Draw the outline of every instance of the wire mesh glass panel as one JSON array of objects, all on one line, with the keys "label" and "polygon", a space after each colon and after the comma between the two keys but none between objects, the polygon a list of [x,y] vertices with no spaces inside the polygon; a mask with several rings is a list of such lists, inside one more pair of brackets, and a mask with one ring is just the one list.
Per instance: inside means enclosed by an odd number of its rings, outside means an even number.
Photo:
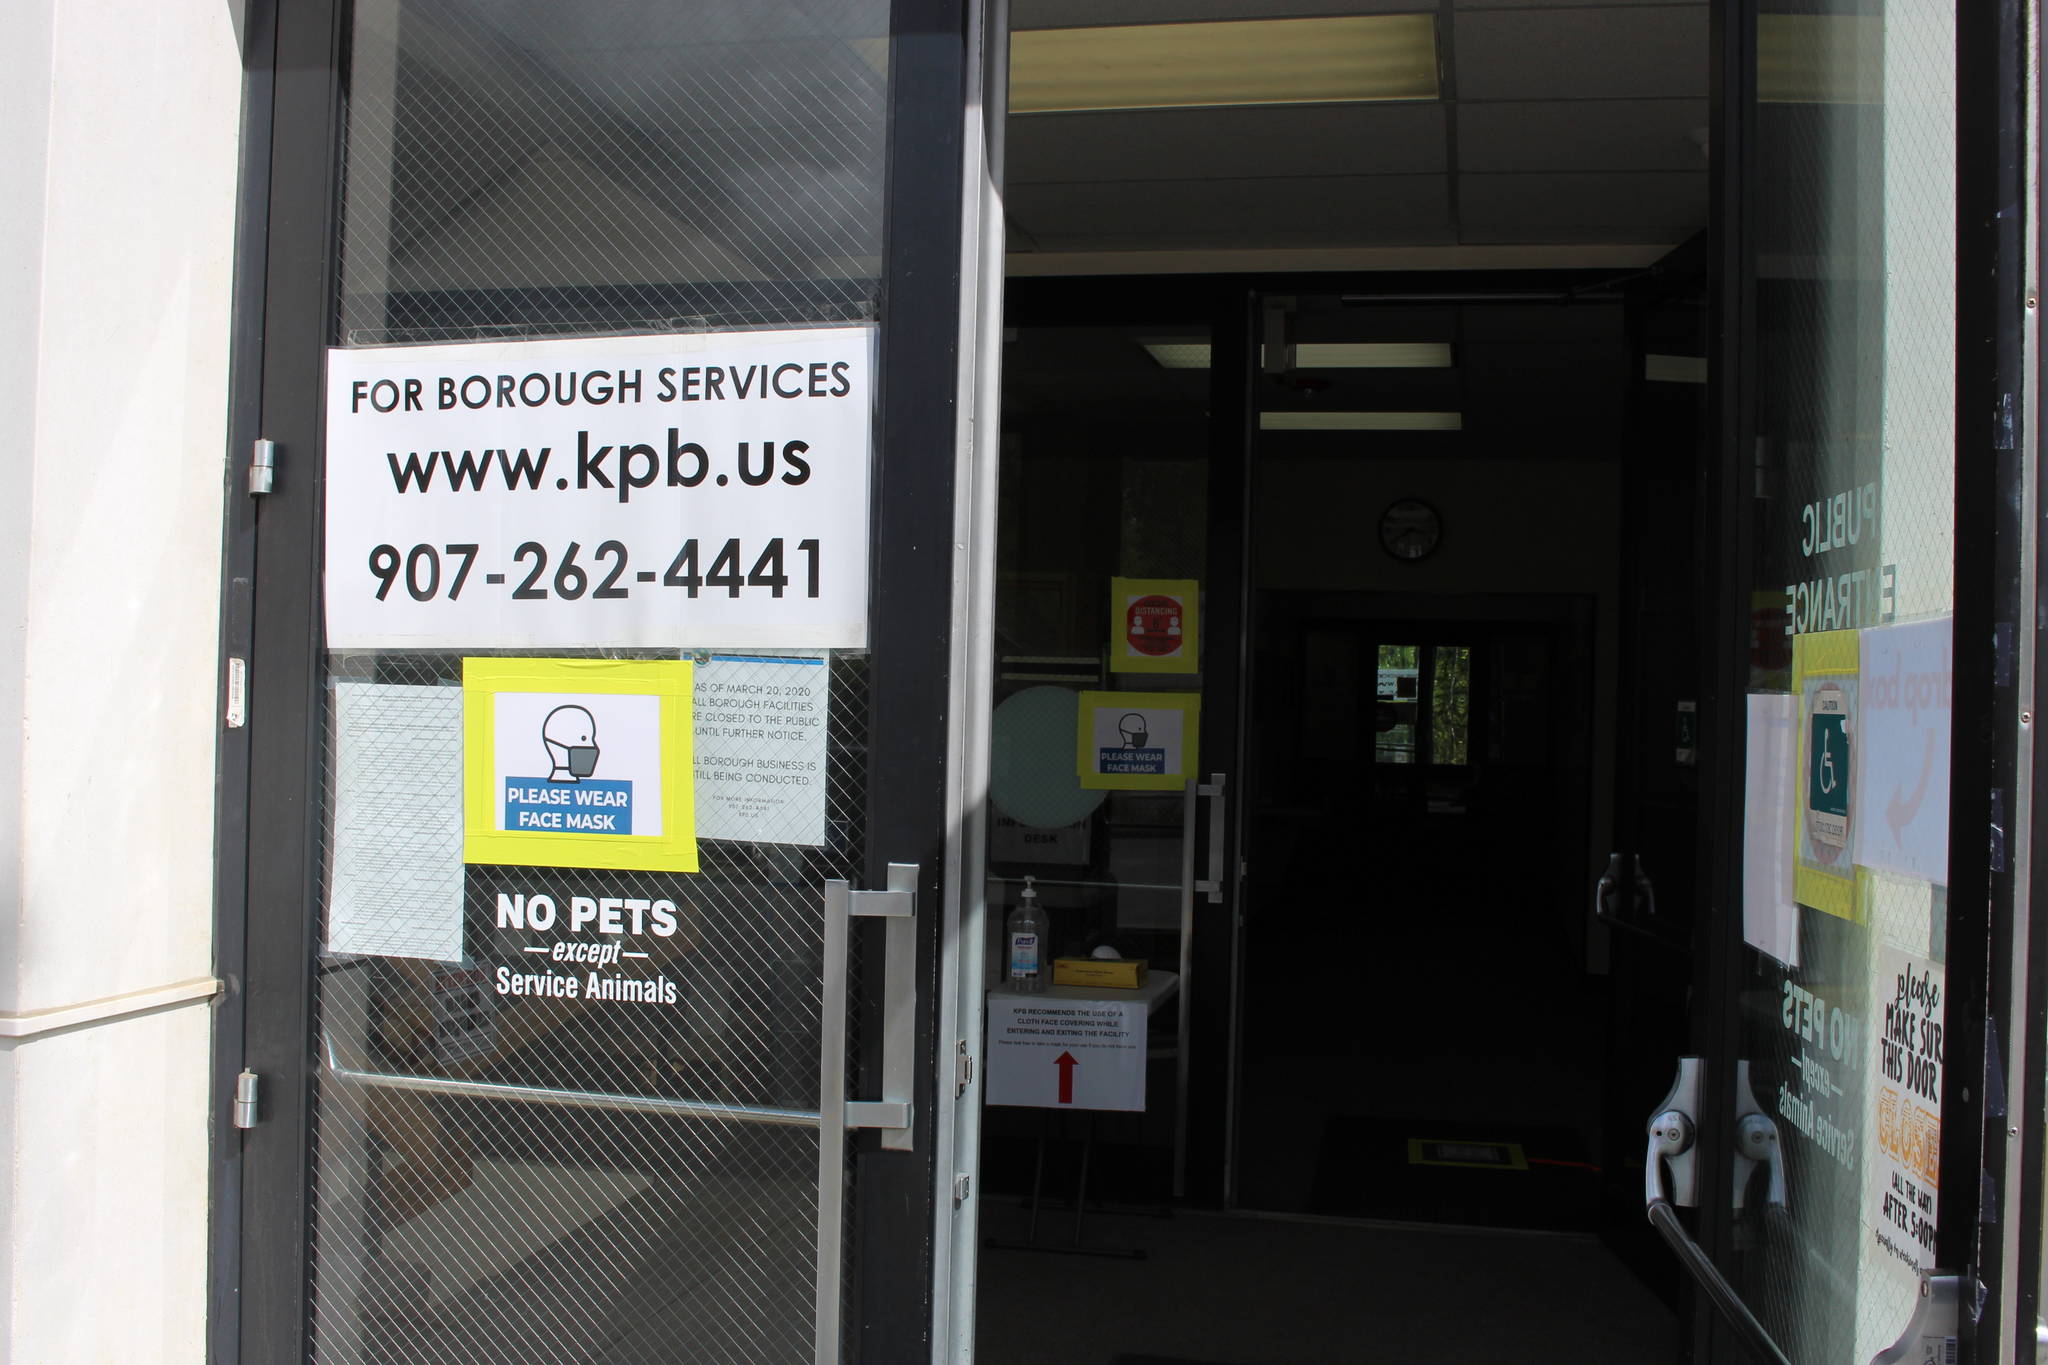
[{"label": "wire mesh glass panel", "polygon": [[341,337],[349,343],[842,320],[872,316],[880,252],[888,7],[882,0],[720,0],[699,4],[566,5],[547,0],[358,0],[348,77],[346,206],[340,287]]},{"label": "wire mesh glass panel", "polygon": [[1862,1365],[1899,1337],[1934,1249],[1944,1013],[1954,494],[1955,14],[1948,5],[1766,4],[1757,24],[1758,74],[1756,573],[1745,634],[1750,659],[1740,1111],[1725,1120],[1774,1160],[1738,1164],[1737,1273],[1749,1303],[1796,1365]]},{"label": "wire mesh glass panel", "polygon": [[[518,657],[487,648],[341,652],[329,656],[315,1046],[321,1061],[312,1126],[310,1357],[327,1362],[785,1362],[813,1357],[821,1268],[851,1282],[851,1246],[818,1229],[851,1182],[850,1161],[819,1150],[820,1059],[821,1017],[824,881],[860,876],[868,795],[868,670],[864,651],[770,647],[754,637],[743,652],[688,652],[696,667],[698,806],[697,872],[463,864],[464,659]],[[345,347],[460,340],[800,327],[874,317],[881,232],[888,4],[767,0],[570,6],[535,0],[358,0],[351,26],[336,343]],[[721,771],[775,766],[811,800],[707,803]],[[610,738],[541,728],[534,749],[560,741],[564,783],[580,781]],[[804,770],[771,726],[810,726],[822,761]],[[675,650],[545,649],[529,655],[677,660]],[[722,725],[719,709],[743,694],[759,724]]]}]

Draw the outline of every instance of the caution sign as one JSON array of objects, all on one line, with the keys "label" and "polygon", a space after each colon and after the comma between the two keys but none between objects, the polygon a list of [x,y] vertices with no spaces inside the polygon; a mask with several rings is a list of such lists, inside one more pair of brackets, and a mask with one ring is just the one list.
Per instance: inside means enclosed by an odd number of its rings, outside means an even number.
[{"label": "caution sign", "polygon": [[1197,580],[1115,578],[1111,579],[1111,617],[1115,634],[1109,653],[1111,671],[1133,673],[1195,673],[1199,667],[1198,611],[1199,587]]},{"label": "caution sign", "polygon": [[1134,790],[1178,790],[1198,768],[1199,695],[1194,693],[1129,693],[1084,690],[1080,695],[1077,730],[1077,770],[1082,788]]},{"label": "caution sign", "polygon": [[625,660],[472,658],[464,660],[464,861],[473,864],[691,872],[698,870],[692,784],[691,662]]}]

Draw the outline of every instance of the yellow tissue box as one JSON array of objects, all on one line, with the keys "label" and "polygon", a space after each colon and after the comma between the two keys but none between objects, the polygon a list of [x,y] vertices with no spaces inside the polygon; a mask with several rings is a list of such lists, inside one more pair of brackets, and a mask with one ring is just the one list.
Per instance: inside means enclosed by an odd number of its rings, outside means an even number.
[{"label": "yellow tissue box", "polygon": [[1148,968],[1148,959],[1110,959],[1063,957],[1055,959],[1053,966],[1053,985],[1060,986],[1136,989],[1145,984]]}]

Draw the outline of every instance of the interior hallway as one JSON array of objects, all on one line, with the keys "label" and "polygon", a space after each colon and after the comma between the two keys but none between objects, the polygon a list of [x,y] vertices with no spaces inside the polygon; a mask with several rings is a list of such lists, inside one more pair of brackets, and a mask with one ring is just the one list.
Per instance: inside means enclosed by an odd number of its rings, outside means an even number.
[{"label": "interior hallway", "polygon": [[[1331,1365],[1335,1362],[1398,1361],[1414,1365],[1659,1365],[1672,1361],[1677,1334],[1672,1313],[1593,1236],[1190,1213],[1164,1218],[1090,1213],[1085,1227],[1089,1245],[1145,1249],[1146,1261],[993,1249],[983,1250],[976,1365]],[[1013,1200],[986,1204],[983,1233],[1000,1239],[1022,1236],[1025,1214]],[[1051,1209],[1040,1221],[1040,1241],[1051,1245],[1069,1234],[1070,1216]]]}]

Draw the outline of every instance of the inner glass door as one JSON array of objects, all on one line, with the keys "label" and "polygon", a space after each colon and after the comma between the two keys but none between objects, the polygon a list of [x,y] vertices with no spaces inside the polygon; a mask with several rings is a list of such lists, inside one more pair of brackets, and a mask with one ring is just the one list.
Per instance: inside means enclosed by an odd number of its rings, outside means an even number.
[{"label": "inner glass door", "polygon": [[[1075,1112],[1073,1094],[1055,1087],[1040,1097],[1009,1084],[1008,1063],[998,1056],[982,1132],[985,1188],[1069,1201],[1078,1187],[1081,1142],[1089,1143],[1090,1199],[1159,1205],[1187,1191],[1191,1012],[1223,1008],[1228,983],[1195,978],[1194,938],[1223,930],[1221,889],[1210,895],[1211,827],[1227,791],[1226,719],[1205,707],[1204,682],[1214,668],[1233,668],[1233,641],[1215,639],[1209,627],[1219,592],[1209,558],[1212,348],[1206,325],[1017,326],[1005,344],[991,823],[989,832],[989,983],[1003,993],[1016,988],[1005,921],[1030,889],[1046,917],[1045,971],[1059,958],[1143,959],[1149,981],[1145,1057],[1113,1112]],[[1000,1238],[1024,1231],[994,1224],[1000,1203],[983,1212]]]},{"label": "inner glass door", "polygon": [[1739,474],[1756,544],[1742,619],[1721,623],[1747,659],[1744,829],[1733,1112],[1715,1116],[1737,1144],[1730,1261],[1746,1302],[1793,1365],[1862,1365],[1898,1340],[1936,1263],[1937,1228],[1975,1196],[1941,1187],[1947,995],[1956,476],[1956,24],[1951,6],[1763,5],[1746,16],[1756,36],[1753,240],[1755,432],[1743,439]]}]

